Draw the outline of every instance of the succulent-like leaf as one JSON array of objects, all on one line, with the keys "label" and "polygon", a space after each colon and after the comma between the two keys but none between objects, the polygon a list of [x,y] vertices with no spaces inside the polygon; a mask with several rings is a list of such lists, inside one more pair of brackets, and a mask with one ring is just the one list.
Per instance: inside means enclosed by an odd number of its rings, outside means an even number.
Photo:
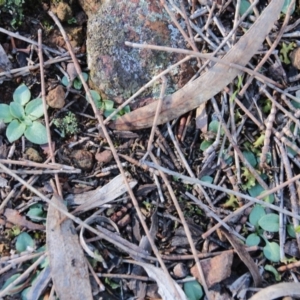
[{"label": "succulent-like leaf", "polygon": [[[239,15],[243,15],[246,11],[251,5],[249,1],[245,0],[241,0],[239,13],[241,14]],[[252,13],[252,11],[249,12]]]},{"label": "succulent-like leaf", "polygon": [[27,104],[25,108],[25,113],[31,120],[35,120],[39,118],[44,115],[43,102],[41,98],[37,98],[27,103]]},{"label": "succulent-like leaf", "polygon": [[203,296],[203,291],[201,285],[197,282],[199,281],[193,280],[195,281],[189,281],[184,283],[184,291],[189,300],[198,300],[202,298]]},{"label": "succulent-like leaf", "polygon": [[246,243],[247,246],[257,246],[260,242],[260,237],[255,233],[253,233],[249,235],[248,236],[245,243]]},{"label": "succulent-like leaf", "polygon": [[252,153],[254,152],[248,151],[243,151],[243,154],[245,158],[253,168],[254,167],[257,165],[257,160],[254,154]]},{"label": "succulent-like leaf", "polygon": [[33,121],[32,125],[27,127],[24,133],[25,137],[30,141],[35,144],[45,144],[48,142],[47,135],[46,127],[37,121]]},{"label": "succulent-like leaf", "polygon": [[26,125],[23,123],[21,123],[17,120],[13,120],[8,126],[6,130],[6,135],[8,139],[11,143],[20,138],[23,134],[26,128]]},{"label": "succulent-like leaf", "polygon": [[258,222],[259,226],[263,229],[270,232],[278,232],[279,230],[279,217],[277,214],[271,213],[269,214],[267,214],[261,217]]},{"label": "succulent-like leaf", "polygon": [[78,90],[80,90],[82,87],[82,83],[80,79],[79,78],[75,78],[75,79],[73,83],[74,88]]},{"label": "succulent-like leaf", "polygon": [[68,86],[69,85],[69,81],[67,77],[65,76],[64,75],[61,81],[64,86]]},{"label": "succulent-like leaf", "polygon": [[11,102],[10,105],[10,112],[13,117],[19,119],[21,122],[25,116],[25,114],[23,106],[16,102]]},{"label": "succulent-like leaf", "polygon": [[22,84],[16,89],[13,95],[14,102],[16,102],[23,106],[29,101],[31,97],[31,93],[27,86],[24,84]]},{"label": "succulent-like leaf", "polygon": [[280,249],[279,245],[275,242],[269,242],[269,241],[265,239],[266,245],[263,249],[263,252],[266,258],[273,262],[279,262],[280,260]]},{"label": "succulent-like leaf", "polygon": [[275,275],[275,280],[278,281],[279,281],[281,280],[281,276],[275,268],[271,265],[265,265],[265,270],[270,272],[273,273],[274,277]]},{"label": "succulent-like leaf", "polygon": [[27,247],[29,247],[33,248],[35,244],[35,243],[31,236],[26,232],[23,232],[19,235],[18,236],[16,242],[16,249],[18,252],[22,252],[27,250]]},{"label": "succulent-like leaf", "polygon": [[260,205],[255,205],[252,210],[249,216],[249,222],[253,225],[257,227],[258,225],[258,221],[266,214],[264,208]]},{"label": "succulent-like leaf", "polygon": [[204,139],[200,145],[200,150],[205,151],[207,149],[211,146],[213,142],[211,141],[205,140]]},{"label": "succulent-like leaf", "polygon": [[8,123],[12,121],[13,119],[13,117],[10,112],[10,107],[6,104],[0,104],[0,120],[3,120],[4,123]]},{"label": "succulent-like leaf", "polygon": [[[291,2],[291,0],[285,0],[284,4],[281,11],[282,12],[285,14],[287,13],[287,10]],[[294,13],[295,9],[295,3],[294,3],[291,13],[292,14]]]},{"label": "succulent-like leaf", "polygon": [[[92,96],[94,102],[97,108],[100,109],[102,108],[101,98],[98,92],[94,90],[90,90],[90,92]],[[89,101],[87,97],[86,96],[87,101]]]}]

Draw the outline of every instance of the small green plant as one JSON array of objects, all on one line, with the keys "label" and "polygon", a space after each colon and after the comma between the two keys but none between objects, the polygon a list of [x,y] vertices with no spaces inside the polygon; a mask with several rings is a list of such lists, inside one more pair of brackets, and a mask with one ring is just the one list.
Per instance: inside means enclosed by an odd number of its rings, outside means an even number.
[{"label": "small green plant", "polygon": [[57,128],[61,137],[66,137],[67,135],[71,135],[76,134],[79,132],[78,121],[75,114],[69,111],[63,118],[55,118],[53,121],[53,123]]},{"label": "small green plant", "polygon": [[[240,12],[241,17],[244,14],[251,5],[251,3],[249,1],[245,0],[241,0],[239,14]],[[250,11],[250,13],[251,15],[253,11]]]},{"label": "small green plant", "polygon": [[[80,90],[82,87],[82,83],[79,77],[77,76],[73,81],[73,83],[72,84],[75,89]],[[68,78],[65,76],[64,76],[61,81],[63,85],[66,85],[64,86],[68,87],[70,83]],[[86,82],[88,78],[88,74],[84,72],[82,72],[83,77],[85,81]]]},{"label": "small green plant", "polygon": [[70,24],[68,25],[77,24],[77,21],[75,17],[73,17],[69,19],[68,18],[67,23]]},{"label": "small green plant", "polygon": [[[193,281],[189,281],[185,282],[183,288],[184,286],[184,291],[186,295],[189,300],[198,300],[202,298],[204,294],[202,288],[202,286],[197,282],[199,281],[194,280]],[[192,277],[188,277],[186,278],[190,278]]]},{"label": "small green plant", "polygon": [[237,87],[233,94],[231,95],[230,100],[232,103],[235,100],[236,96],[240,91],[242,86],[243,78],[240,74],[238,77]]},{"label": "small green plant", "polygon": [[292,63],[291,62],[289,58],[289,52],[293,50],[295,46],[294,47],[294,43],[285,44],[283,41],[282,46],[282,48],[280,50],[280,59],[283,63],[288,64]]},{"label": "small green plant", "polygon": [[279,215],[272,213],[266,215],[265,209],[260,205],[255,205],[251,212],[249,216],[249,222],[255,226],[255,232],[249,235],[246,240],[246,244],[249,246],[253,246],[258,245],[261,241],[261,237],[265,242],[266,244],[263,249],[263,252],[266,258],[273,262],[279,262],[280,258],[280,249],[278,243],[274,242],[269,242],[263,235],[264,231],[273,232],[279,232]]},{"label": "small green plant", "polygon": [[26,2],[23,0],[0,0],[0,16],[2,12],[10,14],[12,17],[10,22],[12,27],[16,28],[20,25],[21,25],[24,19],[23,8],[23,4]]},{"label": "small green plant", "polygon": [[17,252],[21,253],[22,252],[27,251],[29,247],[30,248],[33,249],[35,246],[35,242],[31,236],[26,232],[22,232],[17,236],[16,243],[15,247],[16,247]]},{"label": "small green plant", "polygon": [[37,98],[33,100],[29,101],[31,97],[30,91],[26,85],[22,84],[15,91],[13,95],[13,100],[10,105],[4,104],[0,104],[0,120],[4,120],[4,123],[9,123],[6,130],[6,135],[10,143],[19,139],[23,134],[31,142],[35,144],[43,144],[47,143],[47,132],[45,126],[40,123],[37,119],[38,119],[44,114],[42,98]]},{"label": "small green plant", "polygon": [[[90,90],[93,100],[97,108],[103,111],[104,116],[107,117],[111,114],[117,109],[115,108],[114,107],[114,102],[111,100],[101,100],[101,98],[98,92],[94,90]],[[118,117],[130,112],[130,107],[127,105],[112,118],[112,120],[114,120]]]},{"label": "small green plant", "polygon": [[[209,124],[208,128],[208,132],[209,134],[207,138],[208,139],[203,140],[201,144],[200,145],[200,150],[204,151],[206,150],[214,143],[216,135],[217,135],[219,130],[220,124],[218,120],[212,120]],[[224,131],[223,128],[220,128],[220,133],[222,137],[224,135]]]}]

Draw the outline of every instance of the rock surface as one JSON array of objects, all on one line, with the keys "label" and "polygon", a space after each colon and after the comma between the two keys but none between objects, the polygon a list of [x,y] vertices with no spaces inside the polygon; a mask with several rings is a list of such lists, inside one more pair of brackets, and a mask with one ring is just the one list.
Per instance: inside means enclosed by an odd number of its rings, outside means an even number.
[{"label": "rock surface", "polygon": [[46,97],[47,104],[51,107],[60,109],[60,108],[64,107],[65,103],[65,93],[64,88],[60,85],[57,86],[57,87],[50,91]]},{"label": "rock surface", "polygon": [[[143,49],[135,49],[124,45],[125,41],[140,43],[146,43],[179,48],[186,48],[185,42],[179,31],[171,21],[169,16],[158,0],[107,0],[100,3],[96,0],[80,1],[79,1],[88,16],[87,43],[88,65],[90,69],[90,78],[92,87],[100,92],[104,98],[113,100],[119,103],[128,98],[146,83],[163,70],[183,57],[181,55],[164,52],[160,52]],[[167,93],[172,93],[182,86],[190,79],[194,72],[192,65],[196,65],[195,60],[173,70],[168,78]],[[143,94],[143,98],[150,97],[158,97],[160,90],[160,84],[156,83]],[[178,19],[182,27],[185,28],[185,24],[182,20]],[[173,1],[178,5],[178,0]]]}]

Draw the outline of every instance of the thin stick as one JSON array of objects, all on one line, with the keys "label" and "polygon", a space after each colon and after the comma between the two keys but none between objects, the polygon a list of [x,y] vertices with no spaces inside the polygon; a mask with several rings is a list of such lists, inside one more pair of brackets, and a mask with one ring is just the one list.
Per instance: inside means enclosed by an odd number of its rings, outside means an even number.
[{"label": "thin stick", "polygon": [[[43,102],[44,116],[47,134],[49,152],[51,159],[52,163],[55,163],[55,159],[54,152],[52,146],[51,132],[50,130],[48,113],[47,108],[46,97],[44,75],[43,61],[42,44],[42,32],[40,28],[38,31],[38,52],[40,64],[41,90],[41,95]],[[59,180],[58,174],[56,172],[55,176],[55,180],[58,191],[58,193],[62,198],[62,192]]]},{"label": "thin stick", "polygon": [[7,159],[0,159],[0,162],[4,164],[10,164],[23,166],[28,167],[44,168],[48,169],[61,170],[68,170],[72,171],[81,172],[81,170],[79,169],[75,169],[74,167],[66,165],[64,165],[56,163],[51,164],[50,162],[49,164],[43,163],[38,163],[31,161],[28,160],[18,161]]},{"label": "thin stick", "polygon": [[148,143],[147,152],[150,152],[152,147],[154,137],[156,128],[157,121],[161,110],[163,98],[164,98],[167,84],[167,80],[165,76],[162,76],[161,79],[162,79],[162,83],[161,90],[157,105],[156,112],[154,117],[153,124],[150,135]]}]

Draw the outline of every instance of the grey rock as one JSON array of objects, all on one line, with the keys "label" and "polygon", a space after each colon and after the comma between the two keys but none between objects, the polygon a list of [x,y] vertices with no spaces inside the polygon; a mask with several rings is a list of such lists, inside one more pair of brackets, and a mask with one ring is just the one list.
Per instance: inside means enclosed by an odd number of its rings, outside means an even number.
[{"label": "grey rock", "polygon": [[[88,65],[90,69],[90,83],[94,89],[98,90],[103,98],[113,100],[120,103],[129,97],[155,76],[172,64],[183,58],[183,55],[171,53],[132,48],[124,45],[125,41],[137,43],[145,43],[178,48],[185,48],[186,44],[179,31],[172,22],[169,16],[158,0],[106,0],[101,3],[91,1],[80,1],[83,8],[88,15],[87,36],[87,45]],[[184,85],[195,72],[196,61],[192,60],[173,70],[168,77],[167,94],[172,93]],[[160,83],[158,82],[143,93],[143,98],[149,97],[153,98],[158,97],[160,90]],[[182,27],[185,28],[185,24],[182,20],[178,19]]]}]

